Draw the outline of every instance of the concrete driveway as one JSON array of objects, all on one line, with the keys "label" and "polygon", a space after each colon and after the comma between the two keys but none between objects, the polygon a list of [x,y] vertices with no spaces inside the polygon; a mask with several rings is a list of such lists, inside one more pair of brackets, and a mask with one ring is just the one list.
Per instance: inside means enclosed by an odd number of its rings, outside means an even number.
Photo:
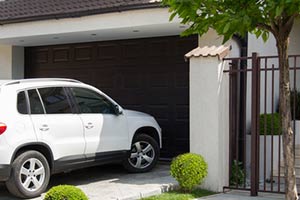
[{"label": "concrete driveway", "polygon": [[[49,188],[56,185],[63,184],[67,184],[74,185],[82,189],[86,193],[90,200],[128,200],[139,199],[143,197],[159,194],[163,191],[167,191],[176,185],[176,181],[169,175],[169,165],[165,164],[160,164],[150,172],[141,174],[129,174],[120,165],[111,165],[95,167],[74,171],[70,173],[55,175],[51,177]],[[11,195],[10,195],[6,189],[4,184],[0,184],[0,200],[17,200]],[[39,197],[31,200],[42,200],[44,195],[43,193],[42,197]]]}]

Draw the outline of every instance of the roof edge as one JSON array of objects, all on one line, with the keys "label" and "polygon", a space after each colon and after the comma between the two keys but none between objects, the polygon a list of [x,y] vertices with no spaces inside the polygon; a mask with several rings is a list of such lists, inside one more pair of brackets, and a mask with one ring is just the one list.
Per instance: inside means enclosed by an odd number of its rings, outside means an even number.
[{"label": "roof edge", "polygon": [[162,6],[160,2],[153,2],[155,3],[147,4],[142,4],[123,6],[114,7],[103,9],[90,10],[73,12],[68,13],[56,14],[43,15],[30,17],[22,17],[14,19],[0,20],[0,25],[4,25],[9,24],[27,22],[38,21],[56,19],[56,20],[60,19],[71,18],[76,18],[93,15],[100,14],[110,13],[115,12],[121,12],[126,11],[143,9],[156,8],[164,8],[164,6]]}]

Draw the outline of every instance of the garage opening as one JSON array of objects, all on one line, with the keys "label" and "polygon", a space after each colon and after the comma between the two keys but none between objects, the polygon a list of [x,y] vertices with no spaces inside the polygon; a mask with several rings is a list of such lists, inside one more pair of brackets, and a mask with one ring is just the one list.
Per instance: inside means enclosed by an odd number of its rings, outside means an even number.
[{"label": "garage opening", "polygon": [[145,112],[154,116],[162,128],[163,142],[163,148],[161,152],[161,158],[171,158],[177,155],[185,152],[189,152],[189,64],[184,59],[184,55],[198,45],[198,36],[188,37],[171,36],[169,37],[164,37],[109,41],[73,44],[67,44],[47,46],[29,47],[25,48],[25,78],[32,78],[57,77],[73,78],[92,85],[98,88],[110,96],[126,109],[130,109]]}]

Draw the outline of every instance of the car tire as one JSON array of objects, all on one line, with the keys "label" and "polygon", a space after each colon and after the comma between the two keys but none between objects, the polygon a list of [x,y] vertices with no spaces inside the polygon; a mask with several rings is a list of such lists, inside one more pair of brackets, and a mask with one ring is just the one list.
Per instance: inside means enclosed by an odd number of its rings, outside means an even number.
[{"label": "car tire", "polygon": [[129,172],[136,173],[140,173],[150,171],[156,164],[159,158],[160,150],[159,146],[156,140],[150,136],[145,134],[140,134],[136,136],[135,136],[133,140],[132,145],[130,152],[128,152],[127,156],[128,157],[124,160],[123,165]]},{"label": "car tire", "polygon": [[46,189],[48,185],[50,177],[50,170],[49,165],[47,160],[40,152],[36,151],[27,151],[22,153],[13,161],[11,174],[9,179],[6,182],[6,186],[10,193],[18,197],[23,198],[31,198],[36,197],[42,194]]}]

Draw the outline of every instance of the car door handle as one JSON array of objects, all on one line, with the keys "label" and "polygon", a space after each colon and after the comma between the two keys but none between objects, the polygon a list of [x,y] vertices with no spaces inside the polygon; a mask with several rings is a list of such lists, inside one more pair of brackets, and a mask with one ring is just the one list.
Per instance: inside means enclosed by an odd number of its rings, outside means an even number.
[{"label": "car door handle", "polygon": [[49,129],[48,125],[44,124],[44,125],[41,126],[43,127],[38,128],[42,131],[48,131]]},{"label": "car door handle", "polygon": [[92,123],[89,123],[86,125],[85,126],[86,129],[90,129],[94,127]]}]

